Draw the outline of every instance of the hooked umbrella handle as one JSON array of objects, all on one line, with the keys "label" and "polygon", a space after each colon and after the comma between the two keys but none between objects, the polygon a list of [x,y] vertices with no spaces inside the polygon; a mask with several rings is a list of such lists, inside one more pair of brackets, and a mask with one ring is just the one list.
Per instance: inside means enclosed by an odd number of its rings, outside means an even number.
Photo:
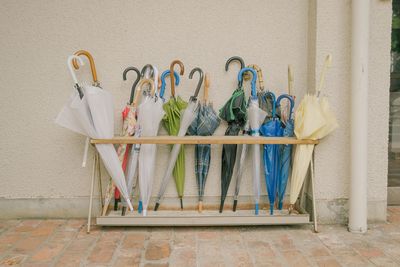
[{"label": "hooked umbrella handle", "polygon": [[193,69],[192,69],[189,75],[189,79],[192,79],[195,72],[198,72],[199,74],[199,79],[194,95],[190,97],[191,102],[192,101],[196,101],[202,84],[203,82],[203,72],[201,68],[197,67]]},{"label": "hooked umbrella handle", "polygon": [[281,105],[280,103],[282,99],[286,99],[288,100],[290,104],[289,113],[289,119],[288,117],[289,121],[291,118],[294,106],[294,100],[292,96],[287,94],[283,94],[279,96],[276,100],[276,108],[280,107]]},{"label": "hooked umbrella handle", "polygon": [[[179,65],[180,69],[180,75],[183,75],[184,73],[184,67],[183,63],[179,60],[174,60],[170,65],[170,73],[173,73],[175,65]],[[175,96],[175,79],[174,75],[170,75],[171,90],[171,94],[174,98]]]},{"label": "hooked umbrella handle", "polygon": [[127,74],[129,71],[133,71],[137,73],[136,79],[132,86],[131,91],[130,97],[129,104],[132,104],[133,102],[136,87],[139,82],[141,78],[141,74],[139,70],[135,67],[127,67],[123,72],[123,80],[126,81],[127,79]]},{"label": "hooked umbrella handle", "polygon": [[[163,100],[164,98],[164,96],[166,84],[165,78],[168,76],[170,76],[170,70],[166,70],[161,74],[161,78],[160,79],[159,84],[161,87],[159,95]],[[178,86],[180,82],[180,79],[178,73],[174,71],[174,73],[175,85]]]},{"label": "hooked umbrella handle", "polygon": [[[254,64],[250,65],[249,65],[246,67],[253,68],[257,73],[257,78],[259,86],[259,88],[262,92],[264,90],[265,86],[264,87],[264,82],[263,77],[262,70],[258,65]],[[245,74],[244,78],[245,80],[249,80],[250,79],[250,75],[246,75],[247,73]]]},{"label": "hooked umbrella handle", "polygon": [[268,96],[271,97],[272,101],[272,117],[275,118],[276,116],[276,97],[274,93],[270,91],[268,91],[262,96],[264,99],[265,102]]},{"label": "hooked umbrella handle", "polygon": [[[80,50],[76,52],[75,51],[74,55],[79,56],[83,55],[84,56],[89,60],[91,71],[93,81],[93,85],[95,86],[99,86],[100,84],[97,78],[97,73],[95,65],[93,56],[87,51],[85,50]],[[75,58],[73,61],[73,64],[75,69],[79,69],[79,65],[77,63]]]},{"label": "hooked umbrella handle", "polygon": [[255,70],[251,68],[245,67],[247,68],[243,68],[239,71],[238,78],[239,83],[242,83],[243,81],[243,76],[245,72],[250,72],[252,73],[251,88],[251,94],[253,98],[257,98],[256,89],[256,85],[257,75]]},{"label": "hooked umbrella handle", "polygon": [[73,80],[75,84],[74,83],[75,90],[76,88],[78,92],[81,99],[84,97],[81,87],[79,86],[77,78],[72,66],[73,66],[73,61],[75,60],[80,63],[79,64],[83,66],[84,64],[83,60],[78,56],[74,55],[72,55],[68,57],[67,62],[68,67]]}]

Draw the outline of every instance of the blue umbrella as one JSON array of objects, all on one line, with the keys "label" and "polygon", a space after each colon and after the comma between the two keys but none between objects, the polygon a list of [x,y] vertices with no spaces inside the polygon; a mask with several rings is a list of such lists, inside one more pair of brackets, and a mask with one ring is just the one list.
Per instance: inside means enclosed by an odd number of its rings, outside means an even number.
[{"label": "blue umbrella", "polygon": [[[291,167],[292,149],[292,145],[287,144],[279,145],[279,168],[277,185],[278,205],[278,209],[282,211],[283,204],[283,200],[288,180],[289,172]],[[292,118],[292,113],[294,106],[294,100],[292,96],[285,94],[279,96],[276,102],[276,106],[277,108],[281,106],[280,103],[282,99],[288,99],[289,103],[289,112],[288,117],[286,121],[281,117],[280,129],[281,136],[286,137],[294,137],[294,121]]]},{"label": "blue umbrella", "polygon": [[[264,171],[270,205],[270,213],[272,216],[273,212],[274,206],[277,193],[277,184],[279,173],[279,145],[273,144],[264,145],[263,159],[264,163]],[[280,125],[281,123],[279,119],[276,114],[276,100],[275,95],[271,92],[267,92],[264,94],[264,98],[271,97],[273,106],[272,109],[272,116],[270,120],[265,123],[260,127],[260,131],[263,136],[270,137],[278,137],[282,135],[282,129]]]}]

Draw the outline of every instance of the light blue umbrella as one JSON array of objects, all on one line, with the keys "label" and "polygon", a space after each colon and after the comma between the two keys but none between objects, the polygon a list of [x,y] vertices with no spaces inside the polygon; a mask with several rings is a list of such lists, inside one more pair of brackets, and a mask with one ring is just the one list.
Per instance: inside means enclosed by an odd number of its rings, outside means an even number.
[{"label": "light blue umbrella", "polygon": [[[278,209],[282,210],[283,205],[283,201],[286,188],[288,182],[288,178],[291,166],[292,150],[293,145],[285,144],[280,144],[278,153],[279,161],[279,166],[277,186],[278,204]],[[287,99],[289,102],[289,112],[288,117],[286,121],[281,117],[280,122],[281,120],[280,126],[281,130],[280,131],[281,136],[286,137],[294,137],[294,121],[292,118],[292,113],[294,106],[294,100],[292,96],[286,94],[282,94],[276,101],[276,108],[278,108],[282,105],[280,103],[282,99]]]},{"label": "light blue umbrella", "polygon": [[[274,206],[277,193],[277,185],[279,173],[279,145],[275,144],[264,145],[263,159],[264,165],[264,171],[268,194],[269,201],[270,205],[270,213],[272,216],[273,212]],[[272,108],[272,116],[270,120],[265,123],[260,127],[260,131],[263,136],[270,137],[278,137],[282,135],[282,129],[280,125],[281,123],[279,119],[276,114],[276,100],[275,96],[272,92],[268,92],[264,94],[265,98],[269,96],[272,100],[273,107]]]}]

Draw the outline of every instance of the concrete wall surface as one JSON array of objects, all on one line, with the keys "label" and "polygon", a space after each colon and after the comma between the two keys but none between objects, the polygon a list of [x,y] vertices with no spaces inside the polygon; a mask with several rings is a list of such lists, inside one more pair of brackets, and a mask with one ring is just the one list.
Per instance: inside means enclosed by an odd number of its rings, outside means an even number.
[{"label": "concrete wall surface", "polygon": [[[121,127],[120,111],[128,99],[132,80],[122,82],[122,71],[129,66],[141,67],[147,63],[152,63],[162,71],[168,68],[171,61],[178,58],[185,64],[186,72],[177,91],[186,100],[193,94],[197,81],[188,79],[188,72],[197,65],[211,74],[210,99],[218,110],[230,96],[236,85],[237,66],[232,65],[229,72],[225,72],[224,65],[227,58],[234,55],[241,55],[248,64],[256,63],[263,69],[266,88],[278,93],[287,92],[287,65],[291,64],[295,75],[294,92],[298,103],[306,92],[315,89],[326,53],[332,54],[334,64],[328,73],[323,94],[328,96],[341,127],[316,148],[316,196],[322,222],[346,222],[349,181],[349,138],[351,0],[253,1],[182,1],[76,1],[19,1],[3,0],[0,4],[0,115],[0,214],[4,217],[80,217],[86,214],[88,200],[91,168],[80,168],[84,138],[54,124],[55,117],[73,90],[73,85],[66,63],[67,57],[78,49],[86,49],[94,55],[101,86],[112,93],[115,99],[115,132],[119,134]],[[390,1],[371,0],[370,67],[370,113],[365,115],[369,117],[369,218],[373,220],[386,220],[387,165],[387,143],[388,129],[391,5]],[[206,191],[206,203],[217,204],[220,195],[221,147],[213,144],[211,165]],[[194,148],[188,146],[186,150],[186,168],[185,203],[195,205],[197,193],[193,162]],[[153,195],[157,193],[168,158],[169,146],[159,146]],[[243,201],[251,203],[252,186],[250,161],[248,162],[241,192]],[[171,183],[168,187],[165,201],[171,205],[177,205],[175,185]],[[81,80],[91,80],[87,69],[78,75]],[[222,123],[215,135],[223,135],[227,124]],[[88,163],[89,167],[94,153],[91,149]],[[234,194],[232,184],[228,195]],[[265,195],[265,181],[261,183]],[[159,134],[167,134],[162,128]]]}]

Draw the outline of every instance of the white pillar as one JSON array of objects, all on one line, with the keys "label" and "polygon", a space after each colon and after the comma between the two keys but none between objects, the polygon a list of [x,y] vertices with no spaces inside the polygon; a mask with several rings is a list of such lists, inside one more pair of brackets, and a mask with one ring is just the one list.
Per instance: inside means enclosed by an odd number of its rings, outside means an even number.
[{"label": "white pillar", "polygon": [[350,189],[349,212],[349,231],[356,233],[363,233],[367,231],[367,187],[368,145],[367,141],[368,133],[368,64],[369,54],[368,50],[369,46],[369,20],[370,0],[352,0],[352,22],[351,45],[351,176]]}]

